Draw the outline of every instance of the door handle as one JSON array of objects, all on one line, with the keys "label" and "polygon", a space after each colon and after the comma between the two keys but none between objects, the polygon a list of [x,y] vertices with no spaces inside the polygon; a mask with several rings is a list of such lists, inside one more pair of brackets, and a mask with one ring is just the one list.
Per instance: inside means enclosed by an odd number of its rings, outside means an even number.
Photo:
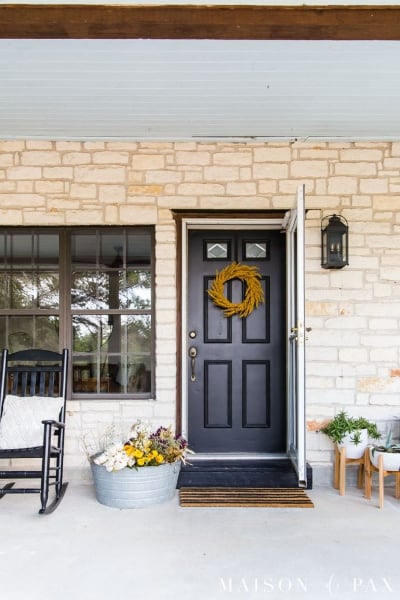
[{"label": "door handle", "polygon": [[191,380],[192,382],[196,381],[195,368],[195,360],[197,356],[197,348],[193,346],[189,348],[189,356],[191,360]]}]

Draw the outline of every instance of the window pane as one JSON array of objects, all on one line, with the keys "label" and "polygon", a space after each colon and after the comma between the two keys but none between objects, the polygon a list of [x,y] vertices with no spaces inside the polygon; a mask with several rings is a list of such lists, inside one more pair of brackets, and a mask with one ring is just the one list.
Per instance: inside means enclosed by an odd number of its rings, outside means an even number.
[{"label": "window pane", "polygon": [[128,387],[127,391],[130,393],[149,393],[151,390],[151,363],[150,356],[137,356],[133,357],[129,357],[129,363],[127,367],[127,371],[128,375],[127,382]]},{"label": "window pane", "polygon": [[16,309],[27,308],[58,308],[59,300],[59,276],[58,272],[59,250],[58,235],[52,234],[16,233],[0,235],[0,248],[3,252],[0,261],[0,283],[1,287],[0,296],[0,308]]},{"label": "window pane", "polygon": [[22,268],[26,269],[28,265],[32,265],[32,260],[34,256],[33,243],[34,234],[15,234],[7,236],[6,243],[6,259],[8,264],[17,269]]},{"label": "window pane", "polygon": [[262,241],[256,241],[252,242],[245,242],[245,259],[260,259],[267,258],[267,243]]},{"label": "window pane", "polygon": [[96,266],[97,244],[97,237],[95,232],[91,233],[87,233],[81,234],[77,233],[73,233],[71,237],[71,256],[73,265],[88,266]]},{"label": "window pane", "polygon": [[73,273],[72,277],[71,296],[72,308],[96,310],[119,309],[151,309],[151,273],[147,270],[136,269],[126,273],[122,271],[96,272]]},{"label": "window pane", "polygon": [[228,242],[207,242],[206,246],[207,250],[206,252],[207,256],[207,259],[224,259],[228,258]]},{"label": "window pane", "polygon": [[149,265],[151,264],[151,249],[152,240],[149,231],[140,232],[139,230],[135,230],[135,233],[129,233],[127,237],[127,264],[132,266]]},{"label": "window pane", "polygon": [[112,333],[112,316],[102,315],[80,315],[72,317],[73,339],[73,350],[80,353],[85,352],[90,353],[94,353],[103,348],[107,348],[108,341]]},{"label": "window pane", "polygon": [[20,309],[21,308],[58,308],[59,296],[59,277],[58,273],[53,273],[26,271],[18,271],[16,272],[0,273],[0,308]]},{"label": "window pane", "polygon": [[76,393],[149,393],[151,389],[151,375],[152,363],[151,350],[152,346],[151,325],[151,319],[149,315],[134,316],[108,315],[86,315],[73,316],[74,345],[73,374],[73,388]]},{"label": "window pane", "polygon": [[12,316],[1,319],[1,324],[6,330],[0,334],[6,339],[6,347],[12,352],[35,347],[45,348],[51,350],[58,351],[59,345],[59,320],[58,316],[45,316],[41,317],[33,316]]},{"label": "window pane", "polygon": [[111,234],[101,234],[100,239],[100,264],[105,267],[114,268],[121,268],[124,263],[123,256],[124,258],[124,236],[119,232]]},{"label": "window pane", "polygon": [[59,234],[50,234],[46,233],[37,235],[36,241],[37,257],[37,265],[42,269],[47,269],[53,266],[58,266],[59,262]]},{"label": "window pane", "polygon": [[104,273],[96,272],[81,272],[72,274],[71,297],[71,304],[73,308],[92,310],[103,310],[110,308],[109,303],[109,277],[108,273]]},{"label": "window pane", "polygon": [[127,316],[124,320],[124,324],[126,328],[127,340],[127,350],[129,354],[135,354],[149,356],[151,351],[151,319],[150,315],[142,315],[140,316]]},{"label": "window pane", "polygon": [[58,234],[50,233],[15,233],[1,236],[0,250],[8,265],[13,267],[13,269],[25,269],[29,266],[34,266],[38,269],[47,269],[50,267],[57,267],[59,262],[59,238]]},{"label": "window pane", "polygon": [[39,308],[58,308],[59,304],[59,274],[50,272],[37,272],[36,287],[36,300],[35,304]]},{"label": "window pane", "polygon": [[151,272],[147,270],[141,270],[137,269],[132,271],[127,271],[126,283],[125,287],[121,289],[120,296],[121,307],[135,309],[151,309]]}]

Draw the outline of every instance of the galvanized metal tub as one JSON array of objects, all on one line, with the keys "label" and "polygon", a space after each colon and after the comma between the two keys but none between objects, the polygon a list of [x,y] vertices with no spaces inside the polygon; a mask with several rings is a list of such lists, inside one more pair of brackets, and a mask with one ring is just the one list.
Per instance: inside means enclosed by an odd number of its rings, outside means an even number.
[{"label": "galvanized metal tub", "polygon": [[156,466],[147,466],[136,469],[125,468],[115,472],[109,472],[102,466],[97,465],[91,461],[91,468],[94,481],[97,501],[105,505],[117,508],[139,508],[168,501],[174,497],[181,465],[181,461]]}]

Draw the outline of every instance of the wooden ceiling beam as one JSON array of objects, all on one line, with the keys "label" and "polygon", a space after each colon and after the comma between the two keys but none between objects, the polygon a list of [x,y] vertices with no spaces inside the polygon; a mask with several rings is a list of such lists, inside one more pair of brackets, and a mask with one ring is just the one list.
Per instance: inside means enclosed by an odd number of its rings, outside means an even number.
[{"label": "wooden ceiling beam", "polygon": [[224,40],[400,40],[400,6],[328,6],[322,7],[296,6],[181,6],[69,5],[8,5],[0,5],[0,38],[5,39],[205,39]]}]

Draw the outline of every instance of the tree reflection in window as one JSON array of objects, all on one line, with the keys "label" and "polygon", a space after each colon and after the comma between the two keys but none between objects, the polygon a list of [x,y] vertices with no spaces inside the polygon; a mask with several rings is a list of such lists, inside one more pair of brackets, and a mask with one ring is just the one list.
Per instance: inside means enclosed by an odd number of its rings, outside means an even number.
[{"label": "tree reflection in window", "polygon": [[108,394],[114,398],[116,393],[148,398],[153,392],[154,338],[152,331],[153,291],[153,227],[55,229],[50,227],[37,229],[19,228],[0,228],[0,344],[12,352],[36,346],[56,350],[65,347],[71,348],[72,394]]},{"label": "tree reflection in window", "polygon": [[72,258],[73,267],[71,293],[74,364],[74,391],[78,393],[96,393],[151,394],[153,341],[152,330],[152,248],[150,232],[146,236],[121,235],[90,232],[86,240],[81,233],[76,241],[72,240],[73,253]]}]

